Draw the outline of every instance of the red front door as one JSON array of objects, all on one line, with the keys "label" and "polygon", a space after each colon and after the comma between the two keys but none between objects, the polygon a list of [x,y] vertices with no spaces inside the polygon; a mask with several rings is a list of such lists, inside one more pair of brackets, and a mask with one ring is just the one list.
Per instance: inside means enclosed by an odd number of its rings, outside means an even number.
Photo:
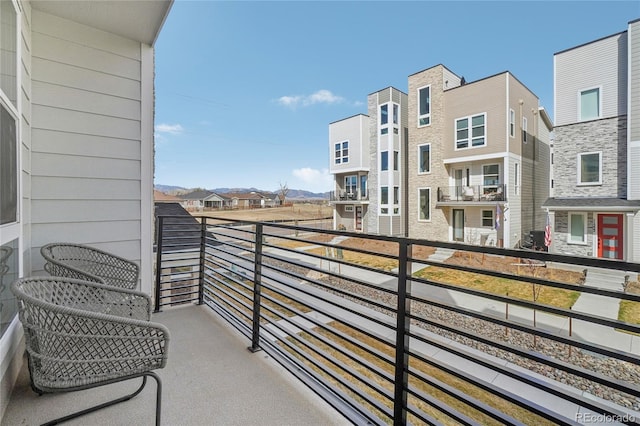
[{"label": "red front door", "polygon": [[623,259],[623,214],[598,214],[598,239],[597,243],[598,251],[598,257],[614,259]]}]

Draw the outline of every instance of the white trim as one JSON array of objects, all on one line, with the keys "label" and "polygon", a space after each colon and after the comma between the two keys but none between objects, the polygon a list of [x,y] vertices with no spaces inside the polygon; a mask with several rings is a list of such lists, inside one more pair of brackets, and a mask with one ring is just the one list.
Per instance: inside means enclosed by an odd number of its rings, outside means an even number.
[{"label": "white trim", "polygon": [[[333,146],[332,156],[333,158],[333,166],[349,163],[349,154],[346,156],[343,155],[344,149],[344,144],[347,144],[346,148],[348,152],[350,149],[349,142],[351,141],[347,139],[340,142],[335,142]],[[335,153],[339,151],[340,153],[340,157],[337,157]],[[340,149],[336,151],[336,145],[338,145]],[[336,162],[339,158],[341,162]]]},{"label": "white trim", "polygon": [[[577,122],[584,122],[599,119],[603,117],[602,106],[603,106],[602,99],[602,85],[598,85],[600,86],[595,86],[579,89],[577,93],[577,103],[576,107],[577,115]],[[581,103],[581,97],[584,92],[588,91],[598,89],[598,116],[585,119],[582,118]]]},{"label": "white trim", "polygon": [[528,121],[527,117],[522,116],[522,142],[526,144],[528,143],[527,135],[528,131]]},{"label": "white trim", "polygon": [[[418,156],[417,160],[418,166],[418,175],[422,175],[431,174],[431,170],[432,156],[431,143],[425,143],[417,146],[418,150]],[[425,147],[423,146],[428,146],[429,148],[429,159],[428,170],[426,171],[421,171],[421,147]]]},{"label": "white trim", "polygon": [[[602,169],[602,151],[593,151],[591,152],[583,152],[577,154],[577,186],[591,186],[602,185],[603,170]],[[581,157],[584,155],[591,155],[594,154],[599,154],[599,177],[597,182],[582,182],[581,179],[582,178],[581,173]]]},{"label": "white trim", "polygon": [[502,152],[498,153],[486,154],[477,155],[473,155],[462,157],[456,157],[445,159],[443,160],[443,164],[447,164],[464,163],[487,160],[491,160],[505,158],[513,153],[507,152]]},{"label": "white trim", "polygon": [[[432,122],[431,117],[431,109],[432,111],[431,104],[432,97],[431,88],[431,84],[427,84],[429,85],[422,86],[416,89],[417,95],[417,119],[416,124],[418,128],[430,126]],[[429,88],[429,113],[425,115],[420,116],[420,90],[425,88]],[[420,124],[420,118],[426,118],[429,117],[429,124]]]},{"label": "white trim", "polygon": [[[586,212],[569,211],[568,214],[567,245],[568,244],[587,245],[587,226],[588,216]],[[571,219],[572,215],[579,215],[583,217],[583,240],[579,241],[573,240],[571,232],[572,228],[572,221]]]},{"label": "white trim", "polygon": [[[432,194],[431,187],[419,187],[418,190],[418,199],[417,197],[418,203],[418,222],[424,222],[422,223],[431,222],[432,220],[432,211],[431,207],[432,201]],[[422,210],[420,205],[420,201],[421,193],[422,190],[428,190],[429,198],[428,208],[429,218],[427,219],[420,219]]]},{"label": "white trim", "polygon": [[140,269],[141,291],[150,295],[153,295],[153,256],[154,208],[153,192],[154,162],[154,115],[155,111],[154,104],[154,48],[141,43],[141,167],[141,252]]}]

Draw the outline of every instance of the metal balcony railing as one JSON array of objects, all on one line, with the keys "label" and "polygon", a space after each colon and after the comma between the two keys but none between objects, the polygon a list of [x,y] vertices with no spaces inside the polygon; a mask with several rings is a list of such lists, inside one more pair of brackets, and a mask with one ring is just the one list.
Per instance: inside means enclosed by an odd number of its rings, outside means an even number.
[{"label": "metal balcony railing", "polygon": [[355,190],[355,192],[350,192],[341,190],[339,191],[330,191],[330,202],[338,202],[369,201],[369,191],[363,192],[359,190]]},{"label": "metal balcony railing", "polygon": [[[572,424],[597,419],[609,419],[628,424],[640,423],[640,340],[640,326],[592,312],[584,312],[541,302],[535,295],[554,290],[627,303],[640,303],[639,294],[592,287],[541,273],[543,268],[582,274],[582,268],[602,268],[634,277],[640,270],[640,264],[420,240],[367,235],[255,222],[234,223],[220,219],[200,217],[198,225],[179,217],[161,217],[157,219],[156,311],[175,304],[196,303],[208,306],[247,337],[251,351],[264,350],[356,424],[462,423],[467,424]],[[491,282],[509,282],[506,294],[475,288],[470,284],[485,277]],[[447,250],[462,262],[430,260],[429,253]],[[498,259],[505,265],[516,264],[519,274],[486,265]],[[365,244],[354,246],[335,245],[333,237],[348,237]],[[531,289],[532,299],[513,294],[520,288]],[[470,276],[468,282],[450,280],[449,276]],[[434,275],[422,275],[419,265]]]},{"label": "metal balcony railing", "polygon": [[476,185],[464,186],[442,187],[438,187],[437,197],[438,202],[484,202],[507,201],[506,185],[502,184],[497,185]]}]

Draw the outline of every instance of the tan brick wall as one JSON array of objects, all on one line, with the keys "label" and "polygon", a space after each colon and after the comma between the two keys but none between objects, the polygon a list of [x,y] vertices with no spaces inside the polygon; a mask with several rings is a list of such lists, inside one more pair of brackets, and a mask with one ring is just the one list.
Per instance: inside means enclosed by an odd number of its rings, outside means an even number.
[{"label": "tan brick wall", "polygon": [[[444,100],[444,66],[438,65],[421,72],[409,76],[408,85],[408,123],[409,129],[408,152],[408,188],[409,202],[408,221],[409,237],[447,241],[449,236],[448,223],[449,208],[436,208],[438,186],[448,186],[448,176],[443,161],[443,153],[442,144],[444,140],[444,131],[446,124],[444,114],[445,109]],[[418,88],[431,84],[431,125],[418,128],[417,123],[418,109]],[[419,188],[431,188],[431,220],[427,222],[419,221]],[[418,146],[426,143],[431,143],[431,173],[425,174],[418,174]]]}]

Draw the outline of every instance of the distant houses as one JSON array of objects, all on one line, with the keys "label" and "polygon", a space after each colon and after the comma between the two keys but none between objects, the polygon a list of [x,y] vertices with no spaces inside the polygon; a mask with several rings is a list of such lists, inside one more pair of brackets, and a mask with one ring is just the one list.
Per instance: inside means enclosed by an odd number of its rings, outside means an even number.
[{"label": "distant houses", "polygon": [[283,205],[281,198],[278,194],[269,192],[261,192],[255,191],[247,192],[221,193],[205,190],[196,190],[185,194],[174,196],[156,190],[154,193],[154,198],[156,202],[178,202],[186,211],[232,210],[230,209],[251,209],[277,207]]}]

